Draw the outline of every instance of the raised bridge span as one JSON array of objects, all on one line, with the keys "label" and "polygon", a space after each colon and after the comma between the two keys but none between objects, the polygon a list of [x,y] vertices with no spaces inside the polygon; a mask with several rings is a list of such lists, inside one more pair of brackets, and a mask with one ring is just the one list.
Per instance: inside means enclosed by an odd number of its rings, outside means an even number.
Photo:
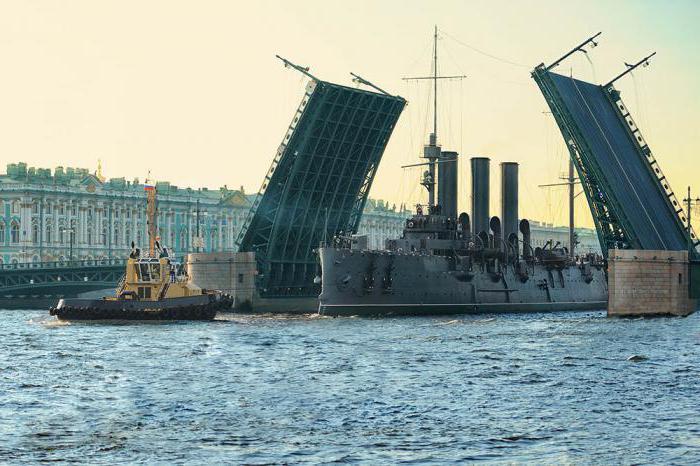
[{"label": "raised bridge span", "polygon": [[697,257],[698,238],[689,226],[689,220],[655,157],[613,83],[640,65],[647,64],[653,53],[635,65],[627,65],[628,69],[606,84],[600,85],[584,81],[550,71],[564,59],[592,43],[597,34],[549,66],[542,64],[536,67],[532,73],[557,123],[566,143],[590,207],[603,253],[607,256],[609,249],[690,250],[693,256]]},{"label": "raised bridge span", "polygon": [[357,231],[370,188],[387,144],[406,102],[402,97],[391,95],[355,75],[357,81],[374,88],[377,92],[344,86],[321,80],[309,74],[307,70],[282,59],[287,64],[310,78],[301,102],[279,147],[237,240],[238,250],[255,252],[258,269],[258,290],[261,296],[275,298],[317,296],[320,290],[314,278],[318,273],[318,260],[313,251],[324,239],[330,239],[337,233],[351,234]]}]

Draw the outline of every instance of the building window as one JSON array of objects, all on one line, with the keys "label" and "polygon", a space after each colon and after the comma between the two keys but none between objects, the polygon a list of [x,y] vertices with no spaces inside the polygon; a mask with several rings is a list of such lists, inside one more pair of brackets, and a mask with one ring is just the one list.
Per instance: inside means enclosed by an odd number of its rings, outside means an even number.
[{"label": "building window", "polygon": [[76,216],[76,207],[77,206],[73,205],[71,207],[71,214],[72,216]]},{"label": "building window", "polygon": [[39,229],[38,225],[34,224],[32,226],[32,243],[34,244],[38,244],[39,242]]},{"label": "building window", "polygon": [[243,283],[244,279],[244,275],[241,273],[239,273],[238,276],[238,283],[241,284]]},{"label": "building window", "polygon": [[59,205],[59,215],[64,215],[65,211],[64,207],[61,203],[61,205]]},{"label": "building window", "polygon": [[47,214],[51,214],[52,212],[52,204],[50,203],[46,203],[45,208],[45,213]]},{"label": "building window", "polygon": [[13,244],[19,243],[19,225],[15,222],[13,221],[10,228],[11,230],[11,234],[10,239]]},{"label": "building window", "polygon": [[15,201],[12,201],[11,208],[11,212],[14,214],[18,214],[20,210],[20,206],[19,201]]},{"label": "building window", "polygon": [[217,239],[218,239],[217,231],[216,230],[212,230],[211,232],[210,251],[214,251],[218,249]]},{"label": "building window", "polygon": [[118,245],[120,244],[119,237],[119,227],[117,226],[115,226],[114,233],[114,245]]},{"label": "building window", "polygon": [[100,240],[101,244],[106,245],[107,243],[107,229],[103,227]]},{"label": "building window", "polygon": [[4,223],[0,223],[0,244],[4,244],[5,240],[5,225]]},{"label": "building window", "polygon": [[64,237],[65,231],[65,227],[60,226],[58,231],[59,233],[59,244],[64,244],[65,242],[65,235]]},{"label": "building window", "polygon": [[39,206],[37,202],[34,202],[32,205],[32,213],[34,214],[38,214],[39,212]]},{"label": "building window", "polygon": [[93,237],[93,233],[92,228],[88,228],[87,233],[87,243],[88,245],[92,245]]},{"label": "building window", "polygon": [[51,225],[47,225],[46,230],[46,241],[47,243],[51,243],[52,239],[52,227]]}]

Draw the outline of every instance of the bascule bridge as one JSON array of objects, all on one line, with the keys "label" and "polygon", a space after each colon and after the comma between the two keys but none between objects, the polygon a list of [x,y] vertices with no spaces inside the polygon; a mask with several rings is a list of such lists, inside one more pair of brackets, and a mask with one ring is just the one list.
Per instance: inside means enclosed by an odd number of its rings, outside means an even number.
[{"label": "bascule bridge", "polygon": [[652,151],[623,101],[619,90],[615,88],[615,82],[639,67],[648,65],[653,53],[632,65],[626,64],[627,69],[603,85],[587,82],[552,71],[567,58],[577,52],[586,52],[585,47],[596,45],[597,33],[548,66],[542,63],[533,70],[532,76],[539,87],[552,113],[566,143],[592,213],[602,250],[606,257],[610,249],[670,250],[688,250],[692,258],[698,256],[698,239],[691,226],[683,205],[677,198]]},{"label": "bascule bridge", "polygon": [[330,240],[336,235],[350,235],[357,232],[368,194],[385,148],[406,102],[402,97],[392,95],[354,73],[354,81],[373,90],[353,88],[318,79],[305,68],[278,57],[288,66],[300,72],[310,79],[301,102],[279,147],[238,237],[237,243],[240,252],[255,252],[258,270],[258,291],[263,298],[318,296],[318,261],[314,251],[321,242]]}]

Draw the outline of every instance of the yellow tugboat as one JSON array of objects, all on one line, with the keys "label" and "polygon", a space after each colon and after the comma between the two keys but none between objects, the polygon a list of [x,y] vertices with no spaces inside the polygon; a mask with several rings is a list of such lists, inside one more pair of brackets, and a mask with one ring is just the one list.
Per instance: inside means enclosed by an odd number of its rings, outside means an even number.
[{"label": "yellow tugboat", "polygon": [[218,311],[230,309],[233,301],[231,296],[218,291],[204,290],[190,281],[181,265],[171,260],[167,248],[161,246],[156,235],[156,188],[146,181],[149,252],[145,255],[132,243],[132,251],[127,261],[125,274],[116,291],[116,295],[97,299],[71,298],[62,299],[48,312],[62,320],[212,320]]}]

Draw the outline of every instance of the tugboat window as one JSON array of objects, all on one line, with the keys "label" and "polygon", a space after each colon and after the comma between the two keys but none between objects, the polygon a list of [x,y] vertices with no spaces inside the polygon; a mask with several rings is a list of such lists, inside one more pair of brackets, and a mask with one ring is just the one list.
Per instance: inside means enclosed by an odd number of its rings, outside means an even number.
[{"label": "tugboat window", "polygon": [[151,288],[149,287],[138,287],[138,294],[139,298],[144,299],[150,299],[151,297]]},{"label": "tugboat window", "polygon": [[150,274],[151,276],[151,280],[156,281],[160,281],[160,274],[161,268],[159,263],[154,263],[156,264],[151,264]]},{"label": "tugboat window", "polygon": [[151,281],[149,268],[147,263],[142,263],[140,264],[139,265],[139,277],[141,281]]}]

